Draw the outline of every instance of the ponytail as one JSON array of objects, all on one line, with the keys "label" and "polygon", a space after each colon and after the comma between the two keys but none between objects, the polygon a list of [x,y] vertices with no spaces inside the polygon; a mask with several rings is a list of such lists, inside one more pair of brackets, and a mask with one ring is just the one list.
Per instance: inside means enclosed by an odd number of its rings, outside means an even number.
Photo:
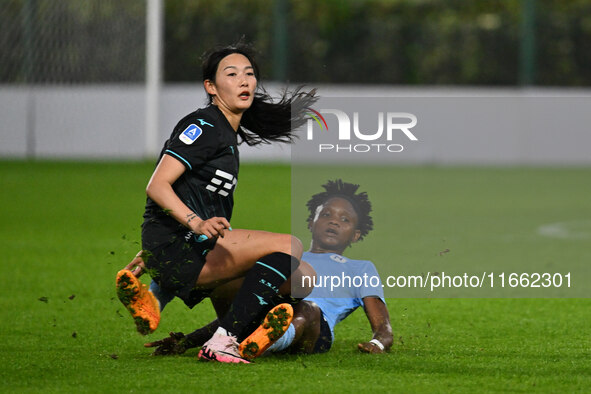
[{"label": "ponytail", "polygon": [[307,92],[302,90],[302,85],[294,91],[290,93],[287,89],[283,91],[282,96],[278,102],[273,102],[272,98],[263,90],[263,92],[256,93],[252,104],[250,108],[244,112],[238,133],[244,142],[248,145],[255,145],[263,143],[280,142],[293,142],[295,137],[294,130],[303,125],[307,119],[306,114],[308,110],[317,100],[316,89]]}]

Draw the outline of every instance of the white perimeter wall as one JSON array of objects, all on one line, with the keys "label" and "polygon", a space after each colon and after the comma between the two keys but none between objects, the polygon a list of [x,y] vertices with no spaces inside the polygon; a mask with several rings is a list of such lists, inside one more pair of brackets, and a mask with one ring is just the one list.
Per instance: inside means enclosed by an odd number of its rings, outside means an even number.
[{"label": "white perimeter wall", "polygon": [[[441,122],[437,119],[418,119],[423,124],[444,125],[431,135],[424,127],[417,144],[413,150],[396,155],[396,162],[410,164],[563,165],[591,165],[591,90],[544,89],[430,88],[409,88],[336,85],[318,87],[319,95],[326,97],[414,97],[436,98],[455,97],[468,98],[497,97],[515,99],[537,97],[574,99],[567,105],[555,105],[551,99],[543,101],[541,111],[549,115],[525,128],[505,128],[483,123],[482,109],[477,106],[472,110],[467,106],[462,122]],[[34,87],[30,89],[12,86],[0,86],[0,158],[132,159],[145,158],[145,87],[138,85],[101,85],[97,86],[49,87]],[[160,99],[159,142],[164,142],[179,118],[205,104],[205,96],[200,85],[164,85]],[[251,148],[244,145],[240,148],[242,161],[290,161],[290,146],[280,145]],[[506,105],[500,117],[518,122],[531,121],[518,105]],[[501,143],[501,149],[491,149],[491,140]],[[278,86],[267,83],[267,91],[276,92]],[[361,160],[371,162],[372,156],[368,153]],[[327,160],[338,161],[338,156],[327,155]],[[314,155],[314,160],[322,156]],[[299,156],[300,161],[307,159]]]}]

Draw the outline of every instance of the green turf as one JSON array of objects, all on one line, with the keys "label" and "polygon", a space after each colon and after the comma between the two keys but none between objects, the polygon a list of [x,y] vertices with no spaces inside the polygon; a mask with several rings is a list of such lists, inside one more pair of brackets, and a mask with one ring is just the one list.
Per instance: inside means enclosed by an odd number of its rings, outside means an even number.
[{"label": "green turf", "polygon": [[[361,310],[337,327],[335,345],[329,354],[309,356],[280,356],[259,359],[254,365],[220,365],[197,362],[195,349],[176,357],[150,357],[130,317],[115,297],[114,274],[139,250],[139,234],[145,186],[153,167],[151,163],[0,162],[0,239],[2,275],[0,297],[0,392],[75,392],[220,392],[368,392],[472,392],[525,391],[558,392],[588,391],[591,386],[590,300],[586,299],[543,298],[539,299],[450,299],[410,298],[387,299],[396,341],[391,353],[384,355],[362,355],[355,351],[357,341],[370,339],[370,328]],[[368,180],[377,212],[375,233],[350,251],[378,262],[391,257],[389,248],[371,248],[376,239],[400,250],[397,256],[410,265],[445,259],[460,265],[481,255],[487,262],[520,267],[524,260],[547,258],[546,264],[576,259],[589,259],[589,243],[584,223],[591,218],[589,198],[591,169],[492,169],[399,167],[386,170],[393,181],[385,185],[398,188],[395,193],[375,193],[377,186]],[[290,228],[290,170],[287,166],[242,166],[233,227],[249,227],[288,232]],[[190,311],[176,300],[165,311],[160,329],[146,339],[158,339],[172,330],[188,331],[210,321],[214,315],[207,301]],[[546,223],[577,221],[579,228],[565,238],[539,238],[535,229]],[[334,174],[329,168],[311,173],[308,193]],[[361,173],[348,172],[354,182],[365,183]],[[391,210],[395,210],[398,226],[390,227]],[[293,223],[305,233],[299,235],[306,241],[305,225]],[[462,193],[476,197],[468,203]],[[444,247],[451,251],[439,256]],[[507,229],[501,225],[510,218]]]}]

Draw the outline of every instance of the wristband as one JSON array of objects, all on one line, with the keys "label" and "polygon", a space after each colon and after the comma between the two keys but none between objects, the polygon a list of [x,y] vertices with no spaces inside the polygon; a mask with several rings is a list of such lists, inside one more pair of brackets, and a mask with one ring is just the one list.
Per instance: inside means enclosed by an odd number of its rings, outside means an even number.
[{"label": "wristband", "polygon": [[384,351],[385,347],[378,339],[373,339],[369,341],[369,342],[377,346],[382,351]]}]

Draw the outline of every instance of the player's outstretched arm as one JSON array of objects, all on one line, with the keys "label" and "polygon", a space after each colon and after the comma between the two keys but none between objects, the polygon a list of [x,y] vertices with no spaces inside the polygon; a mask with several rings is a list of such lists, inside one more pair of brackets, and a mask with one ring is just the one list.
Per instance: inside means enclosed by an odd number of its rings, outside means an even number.
[{"label": "player's outstretched arm", "polygon": [[370,323],[373,334],[372,340],[358,344],[358,348],[361,352],[370,353],[382,353],[388,351],[391,347],[393,343],[393,336],[390,321],[389,313],[385,304],[379,297],[366,297],[363,299],[365,312]]}]

